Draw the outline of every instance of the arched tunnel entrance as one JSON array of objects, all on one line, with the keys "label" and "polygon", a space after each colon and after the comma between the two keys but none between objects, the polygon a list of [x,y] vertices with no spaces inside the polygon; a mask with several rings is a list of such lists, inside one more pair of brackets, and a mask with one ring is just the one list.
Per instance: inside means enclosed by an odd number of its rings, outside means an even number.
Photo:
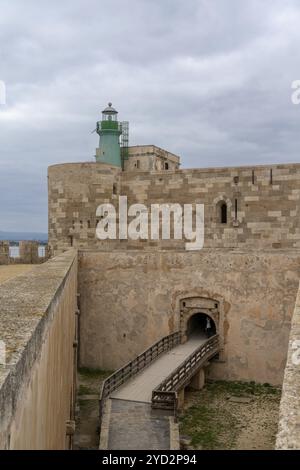
[{"label": "arched tunnel entrance", "polygon": [[192,336],[197,336],[205,338],[208,338],[216,334],[216,326],[214,320],[208,315],[204,313],[198,312],[200,313],[196,313],[190,317],[187,323],[187,337],[189,338]]}]

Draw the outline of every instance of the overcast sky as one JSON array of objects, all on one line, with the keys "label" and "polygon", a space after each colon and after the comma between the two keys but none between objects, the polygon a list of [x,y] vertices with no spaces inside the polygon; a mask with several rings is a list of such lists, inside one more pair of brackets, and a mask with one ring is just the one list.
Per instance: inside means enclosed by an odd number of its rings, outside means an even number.
[{"label": "overcast sky", "polygon": [[300,107],[291,103],[291,82],[300,78],[300,4],[299,0],[90,0],[0,0],[0,79],[6,83],[7,104],[0,107],[0,230],[47,231],[47,167],[54,163],[92,160],[98,141],[96,133],[91,134],[103,108],[111,101],[118,111],[120,120],[130,120],[130,144],[154,144],[181,155],[183,167],[224,166],[300,161]]}]

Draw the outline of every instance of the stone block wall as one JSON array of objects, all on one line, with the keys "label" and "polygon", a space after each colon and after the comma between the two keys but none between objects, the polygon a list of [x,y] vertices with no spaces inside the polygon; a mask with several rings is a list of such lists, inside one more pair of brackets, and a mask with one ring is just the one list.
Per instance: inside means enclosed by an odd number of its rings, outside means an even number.
[{"label": "stone block wall", "polygon": [[77,318],[77,254],[73,249],[25,273],[0,285],[0,302],[1,306],[0,325],[0,340],[5,343],[6,361],[0,364],[0,449],[69,449],[72,444],[72,436],[67,433],[70,428],[67,422],[74,420],[76,362]]},{"label": "stone block wall", "polygon": [[39,243],[35,241],[20,241],[19,244],[19,256],[24,264],[35,264],[39,263],[39,255],[38,253]]},{"label": "stone block wall", "polygon": [[[49,243],[53,254],[68,248],[72,245],[79,248],[119,249],[156,250],[184,250],[185,240],[139,240],[103,241],[97,240],[95,231],[97,224],[96,210],[99,204],[112,202],[118,211],[118,196],[124,195],[128,196],[128,204],[141,203],[150,209],[151,204],[175,203],[184,204],[204,204],[205,216],[205,236],[204,247],[209,248],[238,248],[261,249],[300,248],[300,225],[299,212],[300,190],[300,164],[210,169],[195,169],[164,171],[121,171],[117,168],[99,163],[58,164],[49,168]],[[227,223],[221,223],[220,208],[224,202],[227,206]]]},{"label": "stone block wall", "polygon": [[[52,242],[49,242],[50,252],[52,256],[73,246],[77,248],[83,247],[91,245],[95,245],[95,230],[98,220],[96,216],[96,209],[99,204],[115,200],[120,190],[120,175],[121,171],[119,168],[100,163],[76,163],[74,164],[54,165],[48,169],[48,198],[49,236]],[[101,247],[105,246],[105,242],[98,241],[97,246]]]},{"label": "stone block wall", "polygon": [[180,329],[186,324],[186,307],[192,306],[191,312],[202,312],[217,305],[217,312],[213,313],[222,342],[222,354],[211,370],[212,377],[227,380],[251,380],[278,385],[282,383],[291,320],[298,288],[300,269],[300,252],[274,250],[254,252],[227,250],[205,249],[199,252],[161,252],[114,251],[110,253],[90,250],[80,250],[79,255],[79,287],[81,295],[81,332],[80,361],[82,366],[113,370],[122,366],[162,337]]},{"label": "stone block wall", "polygon": [[0,265],[5,265],[9,264],[9,242],[7,241],[0,241]]},{"label": "stone block wall", "polygon": [[0,241],[0,265],[3,264],[7,265],[10,264],[39,264],[43,263],[49,259],[50,255],[49,245],[45,245],[45,256],[39,256],[39,242],[35,241],[19,241],[19,257],[11,257],[9,251],[10,244],[9,241]]},{"label": "stone block wall", "polygon": [[124,170],[127,171],[164,171],[175,170],[179,168],[181,158],[167,151],[153,145],[145,145],[143,146],[135,146],[129,147],[129,157],[124,163]]}]

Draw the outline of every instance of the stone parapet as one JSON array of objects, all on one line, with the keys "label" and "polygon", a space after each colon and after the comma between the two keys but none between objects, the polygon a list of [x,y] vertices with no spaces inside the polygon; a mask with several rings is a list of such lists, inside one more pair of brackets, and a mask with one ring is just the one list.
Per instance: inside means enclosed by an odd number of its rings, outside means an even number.
[{"label": "stone parapet", "polygon": [[300,450],[300,289],[299,289],[292,318],[287,360],[284,375],[281,403],[280,407],[279,426],[276,443],[276,449],[282,450],[295,449]]},{"label": "stone parapet", "polygon": [[77,308],[77,254],[75,250],[69,251],[43,264],[0,285],[0,301],[1,305],[0,326],[0,338],[2,349],[0,369],[0,449],[63,449],[71,447],[71,438],[67,435],[68,423],[74,420],[74,411],[75,389],[74,380],[76,365],[73,344],[78,339],[74,336],[77,329],[75,312]]}]

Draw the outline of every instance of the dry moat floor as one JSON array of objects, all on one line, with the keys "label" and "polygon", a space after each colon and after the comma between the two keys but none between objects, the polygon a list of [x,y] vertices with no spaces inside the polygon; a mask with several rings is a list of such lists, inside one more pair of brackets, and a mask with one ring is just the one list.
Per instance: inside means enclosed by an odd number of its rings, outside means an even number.
[{"label": "dry moat floor", "polygon": [[[208,449],[274,449],[281,391],[267,384],[263,385],[252,383],[217,381],[215,382],[207,383],[202,391],[186,390],[184,410],[179,414],[180,435],[183,448]],[[76,429],[74,441],[74,449],[97,449],[99,444],[99,424],[98,420],[99,406],[99,392],[102,381],[112,372],[84,368],[79,370],[78,377]]]},{"label": "dry moat floor", "polygon": [[180,433],[183,446],[198,449],[207,449],[264,450],[273,449],[275,445],[281,390],[266,384],[262,385],[253,383],[216,381],[216,382],[207,383],[202,391],[195,391],[187,390],[185,396],[186,400],[183,412],[179,415]]},{"label": "dry moat floor", "polygon": [[99,449],[99,398],[101,383],[113,372],[85,368],[81,368],[78,372],[77,403],[76,410],[76,430],[74,438],[74,449]]}]

